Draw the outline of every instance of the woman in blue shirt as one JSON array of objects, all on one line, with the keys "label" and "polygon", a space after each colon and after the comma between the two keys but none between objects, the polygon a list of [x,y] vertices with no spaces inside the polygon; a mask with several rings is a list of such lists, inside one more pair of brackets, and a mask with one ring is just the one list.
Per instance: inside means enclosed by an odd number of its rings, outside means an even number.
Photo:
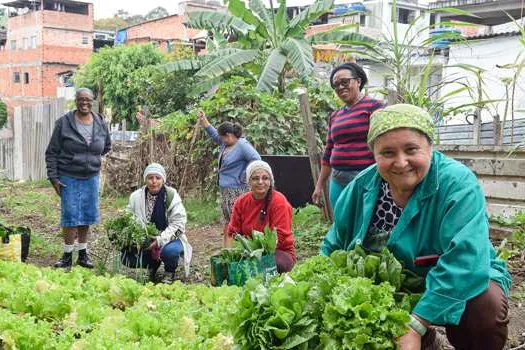
[{"label": "woman in blue shirt", "polygon": [[242,136],[243,129],[238,123],[225,122],[221,124],[217,130],[210,124],[203,112],[199,112],[200,125],[204,128],[211,139],[220,146],[218,178],[218,182],[222,199],[221,204],[224,222],[224,232],[226,232],[229,221],[232,208],[235,201],[239,196],[249,190],[247,185],[245,172],[249,163],[255,160],[261,160],[260,156],[253,146]]}]

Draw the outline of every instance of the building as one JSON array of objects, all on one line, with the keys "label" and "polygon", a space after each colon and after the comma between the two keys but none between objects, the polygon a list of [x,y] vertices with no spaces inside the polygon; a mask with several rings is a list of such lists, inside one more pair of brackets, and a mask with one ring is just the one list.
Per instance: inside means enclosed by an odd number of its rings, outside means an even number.
[{"label": "building", "polygon": [[115,39],[115,44],[126,44],[124,45],[137,44],[152,43],[164,52],[170,52],[174,49],[176,45],[186,45],[192,47],[195,53],[196,53],[205,47],[205,40],[207,36],[207,31],[190,28],[185,25],[186,18],[183,14],[195,11],[227,11],[227,9],[216,2],[210,1],[206,3],[203,1],[188,1],[180,3],[180,10],[181,14],[176,14],[160,18],[147,21],[118,30]]},{"label": "building", "polygon": [[7,23],[7,33],[6,44],[0,52],[0,97],[8,106],[8,111],[11,116],[14,107],[42,102],[47,99],[57,97],[57,89],[68,81],[64,77],[70,75],[79,65],[87,62],[93,50],[93,5],[87,2],[64,0],[15,0],[2,4],[9,8],[9,17]]},{"label": "building", "polygon": [[93,49],[96,53],[97,52],[103,47],[113,47],[115,39],[115,33],[114,31],[102,30],[95,30],[93,34]]}]

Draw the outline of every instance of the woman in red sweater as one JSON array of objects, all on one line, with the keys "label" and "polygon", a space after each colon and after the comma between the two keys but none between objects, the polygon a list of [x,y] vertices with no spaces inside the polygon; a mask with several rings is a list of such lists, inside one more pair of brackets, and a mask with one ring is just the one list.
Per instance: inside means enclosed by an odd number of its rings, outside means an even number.
[{"label": "woman in red sweater", "polygon": [[226,246],[231,247],[233,236],[238,233],[251,238],[252,230],[263,231],[266,226],[277,231],[278,240],[275,254],[275,258],[278,272],[281,273],[290,271],[295,263],[296,257],[294,238],[291,231],[292,219],[292,208],[284,195],[273,188],[274,184],[273,172],[269,164],[263,161],[252,161],[248,166],[246,171],[247,181],[250,191],[238,197],[234,204],[228,228],[228,236],[226,240]]}]

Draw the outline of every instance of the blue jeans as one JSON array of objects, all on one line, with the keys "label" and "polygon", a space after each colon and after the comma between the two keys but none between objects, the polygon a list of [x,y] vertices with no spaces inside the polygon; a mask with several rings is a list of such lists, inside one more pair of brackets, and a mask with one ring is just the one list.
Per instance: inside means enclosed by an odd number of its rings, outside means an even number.
[{"label": "blue jeans", "polygon": [[184,251],[183,246],[179,238],[176,240],[172,241],[161,248],[160,257],[165,266],[165,271],[171,273],[175,272],[176,268],[177,268],[178,264],[179,257],[183,255]]},{"label": "blue jeans", "polygon": [[[330,177],[329,188],[329,196],[330,204],[333,211],[335,208],[335,206],[339,197],[342,192],[351,181],[359,174],[360,170],[341,171],[333,170]],[[337,174],[337,176],[333,175]]]}]

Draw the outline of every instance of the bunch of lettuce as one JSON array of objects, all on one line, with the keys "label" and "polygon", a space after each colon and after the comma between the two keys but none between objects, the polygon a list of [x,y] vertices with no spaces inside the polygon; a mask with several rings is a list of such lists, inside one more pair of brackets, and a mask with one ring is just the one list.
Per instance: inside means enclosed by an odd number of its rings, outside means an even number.
[{"label": "bunch of lettuce", "polygon": [[[355,277],[353,267],[362,258],[360,265],[364,263],[367,254],[362,251],[337,251],[330,257],[318,256],[308,259],[303,263],[298,265],[288,274],[278,276],[267,285],[255,279],[249,281],[241,299],[234,326],[237,330],[235,334],[235,340],[244,350],[259,349],[396,349],[395,338],[406,333],[409,314],[403,303],[396,302],[396,288],[390,281],[395,284],[402,279],[399,262],[387,251],[383,251],[383,260],[379,257],[362,272],[362,277]],[[387,268],[382,273],[384,281],[379,277],[379,270],[382,260],[387,262]],[[388,276],[383,274],[388,271],[388,266],[392,266]]]},{"label": "bunch of lettuce", "polygon": [[394,288],[388,283],[383,283],[375,286],[369,278],[354,278],[343,276],[337,280],[336,284],[331,293],[329,300],[324,309],[322,326],[321,341],[324,349],[342,350],[347,349],[396,349],[395,339],[403,335],[408,331],[406,325],[409,321],[409,313],[397,307],[394,297]]}]

